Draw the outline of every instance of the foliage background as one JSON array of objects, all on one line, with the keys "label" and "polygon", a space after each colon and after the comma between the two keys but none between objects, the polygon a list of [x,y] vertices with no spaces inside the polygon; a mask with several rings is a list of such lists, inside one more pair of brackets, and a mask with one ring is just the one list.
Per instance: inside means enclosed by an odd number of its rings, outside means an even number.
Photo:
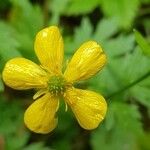
[{"label": "foliage background", "polygon": [[16,91],[4,85],[2,79],[0,79],[0,150],[49,150],[53,149],[60,150],[144,150],[150,150],[150,61],[150,0],[42,0],[0,0],[0,72],[1,72],[7,60],[15,57],[20,56],[30,59],[38,63],[33,48],[34,39],[37,32],[45,26],[54,25],[58,25],[61,29],[64,38],[65,48],[65,56],[64,67],[66,62],[83,42],[89,40],[95,40],[101,44],[108,57],[108,62],[105,68],[97,75],[91,79],[81,83],[77,86],[94,90],[104,95],[108,103],[108,112],[106,118],[96,130],[92,131],[87,131],[80,128],[71,111],[65,112],[65,108],[63,102],[58,113],[59,117],[59,123],[57,128],[51,133],[47,135],[34,134],[25,128],[23,121],[23,114],[26,108],[33,102],[32,97],[34,90],[24,91]]}]

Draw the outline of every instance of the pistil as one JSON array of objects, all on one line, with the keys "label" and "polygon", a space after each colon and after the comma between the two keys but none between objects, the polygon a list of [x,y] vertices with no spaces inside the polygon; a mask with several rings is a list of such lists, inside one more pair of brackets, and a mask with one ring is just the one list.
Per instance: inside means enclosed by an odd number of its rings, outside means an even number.
[{"label": "pistil", "polygon": [[48,89],[50,93],[56,96],[61,95],[64,93],[66,88],[65,87],[66,83],[65,79],[61,76],[54,76],[50,77],[50,78],[48,82]]}]

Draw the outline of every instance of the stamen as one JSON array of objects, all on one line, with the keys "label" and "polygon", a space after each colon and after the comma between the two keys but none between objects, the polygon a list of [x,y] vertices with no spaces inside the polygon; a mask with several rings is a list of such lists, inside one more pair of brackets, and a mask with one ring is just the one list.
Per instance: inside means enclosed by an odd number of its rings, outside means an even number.
[{"label": "stamen", "polygon": [[48,84],[48,88],[49,92],[50,92],[54,95],[59,96],[57,95],[62,95],[65,91],[65,86],[66,82],[64,78],[61,76],[53,76],[49,79]]}]

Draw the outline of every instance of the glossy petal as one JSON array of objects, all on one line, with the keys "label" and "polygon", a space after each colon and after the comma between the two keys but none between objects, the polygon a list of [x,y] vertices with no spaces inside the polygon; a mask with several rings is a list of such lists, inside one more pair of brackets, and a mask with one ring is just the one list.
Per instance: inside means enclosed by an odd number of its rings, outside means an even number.
[{"label": "glossy petal", "polygon": [[27,127],[32,131],[37,132],[35,133],[40,133],[45,134],[50,132],[56,127],[58,120],[57,122],[57,118],[55,118],[55,115],[59,106],[59,102],[58,99],[51,96],[50,93],[45,94],[45,95],[38,99],[32,104],[29,107],[26,111],[24,117],[24,121]]},{"label": "glossy petal", "polygon": [[96,128],[99,124],[104,118],[106,114],[107,109],[107,105],[105,99],[100,95],[96,93],[91,91],[83,90],[73,88],[67,90],[65,95],[65,99],[69,106],[70,106],[78,121],[82,128],[90,130]]},{"label": "glossy petal", "polygon": [[76,52],[68,65],[66,70],[64,74],[65,78],[70,82],[72,82],[86,79],[90,77],[102,69],[106,62],[106,56],[99,45],[95,42],[94,41],[90,41],[85,43],[76,51]]},{"label": "glossy petal", "polygon": [[7,62],[4,68],[3,73],[3,79],[6,84],[12,88],[20,90],[24,89],[39,88],[43,88],[47,86],[48,75],[47,74],[42,68],[31,61],[27,59],[23,58],[14,58]]},{"label": "glossy petal", "polygon": [[36,56],[37,55],[39,60],[44,67],[52,73],[57,74],[61,73],[62,64],[64,52],[63,47],[63,42],[62,37],[60,33],[58,28],[56,26],[53,26],[46,28],[42,30],[37,34],[34,47],[35,47]]}]

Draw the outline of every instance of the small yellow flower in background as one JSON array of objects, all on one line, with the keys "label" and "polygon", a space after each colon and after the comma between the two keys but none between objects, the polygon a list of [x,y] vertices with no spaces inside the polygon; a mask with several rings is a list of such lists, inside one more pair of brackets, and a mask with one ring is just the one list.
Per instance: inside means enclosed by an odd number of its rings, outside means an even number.
[{"label": "small yellow flower in background", "polygon": [[106,56],[99,45],[95,41],[90,41],[86,42],[78,49],[69,63],[63,75],[62,67],[64,51],[63,40],[58,28],[55,26],[51,26],[42,30],[37,34],[34,47],[35,48],[35,52],[41,64],[42,65],[38,65],[31,61],[27,59],[23,58],[14,58],[7,62],[3,71],[3,79],[6,84],[7,85],[14,89],[21,90],[30,89],[34,88],[39,90],[33,97],[33,99],[37,99],[28,108],[25,113],[24,117],[24,121],[27,127],[31,130],[37,133],[43,133],[43,134],[51,132],[56,126],[58,121],[57,118],[56,113],[59,107],[59,98],[62,96],[66,104],[70,106],[77,119],[79,124],[85,129],[90,130],[96,128],[99,124],[104,118],[106,114],[107,109],[107,105],[105,99],[100,95],[96,93],[91,91],[78,89],[73,87],[73,83],[79,81],[84,80],[92,76],[102,69],[102,68],[106,62]]}]

